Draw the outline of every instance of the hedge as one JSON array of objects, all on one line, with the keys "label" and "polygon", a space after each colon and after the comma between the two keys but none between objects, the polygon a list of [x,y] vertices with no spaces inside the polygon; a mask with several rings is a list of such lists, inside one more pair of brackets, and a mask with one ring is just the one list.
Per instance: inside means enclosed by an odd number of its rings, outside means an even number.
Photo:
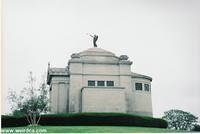
[{"label": "hedge", "polygon": [[[51,126],[133,126],[150,127],[165,128],[167,127],[167,123],[164,119],[141,116],[129,114],[113,113],[78,113],[76,114],[50,114],[42,115],[41,119],[39,123],[40,125]],[[28,125],[26,118],[22,116],[18,117],[14,116],[7,116],[3,115],[2,118],[2,127],[11,127],[24,126]]]},{"label": "hedge", "polygon": [[16,127],[23,126],[27,126],[28,124],[26,117],[22,116],[12,116],[2,115],[1,118],[1,127]]},{"label": "hedge", "polygon": [[193,129],[193,131],[199,131],[200,133],[200,125],[196,124]]}]

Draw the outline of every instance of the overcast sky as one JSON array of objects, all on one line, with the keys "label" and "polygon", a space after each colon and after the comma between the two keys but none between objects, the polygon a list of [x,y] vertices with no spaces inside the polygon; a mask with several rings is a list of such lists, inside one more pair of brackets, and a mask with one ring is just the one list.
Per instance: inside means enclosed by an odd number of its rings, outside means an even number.
[{"label": "overcast sky", "polygon": [[[5,94],[9,89],[18,91],[25,87],[29,71],[33,72],[39,83],[41,80],[41,75],[47,71],[47,65],[49,61],[52,67],[65,67],[72,53],[81,51],[93,47],[92,40],[86,33],[95,34],[100,35],[97,43],[99,47],[110,51],[114,53],[118,56],[122,54],[128,55],[129,59],[133,61],[132,71],[153,77],[152,86],[153,113],[156,118],[162,116],[164,111],[171,109],[179,109],[190,112],[199,117],[200,117],[200,23],[200,0],[104,0],[4,0],[3,7],[3,43],[5,46],[5,61],[4,65],[5,71]],[[4,113],[9,112],[8,108],[4,108]]]}]

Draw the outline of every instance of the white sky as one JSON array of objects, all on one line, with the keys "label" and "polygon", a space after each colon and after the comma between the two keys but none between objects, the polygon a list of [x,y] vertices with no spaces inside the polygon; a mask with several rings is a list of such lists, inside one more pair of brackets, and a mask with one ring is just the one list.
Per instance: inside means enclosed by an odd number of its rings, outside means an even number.
[{"label": "white sky", "polygon": [[[144,74],[153,77],[152,88],[153,111],[156,118],[162,116],[164,111],[175,108],[190,112],[199,117],[200,117],[200,23],[200,0],[104,0],[12,0],[3,0],[3,43],[5,46],[5,61],[4,65],[5,69],[5,77],[6,83],[4,91],[7,92],[8,88],[18,91],[25,86],[29,70],[33,72],[39,82],[43,73],[47,71],[47,63],[50,62],[52,67],[65,67],[69,58],[72,53],[82,51],[93,46],[91,38],[85,33],[98,34],[99,38],[97,42],[98,46],[102,48],[113,52],[118,56],[126,53],[133,62],[132,69],[133,72]],[[4,113],[10,111],[6,108],[4,108]]]}]

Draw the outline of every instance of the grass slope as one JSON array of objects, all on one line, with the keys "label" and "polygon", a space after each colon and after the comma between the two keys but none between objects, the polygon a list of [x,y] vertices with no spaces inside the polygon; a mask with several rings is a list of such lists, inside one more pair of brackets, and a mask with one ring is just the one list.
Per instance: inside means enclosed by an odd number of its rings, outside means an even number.
[{"label": "grass slope", "polygon": [[13,130],[15,134],[18,131],[20,131],[24,133],[23,131],[26,130],[25,132],[29,132],[29,131],[33,132],[37,132],[42,133],[42,132],[49,133],[138,133],[139,132],[143,133],[147,132],[156,133],[162,133],[179,132],[187,132],[185,131],[178,131],[165,129],[157,128],[138,127],[130,127],[108,126],[39,126],[37,127],[14,127],[2,128],[2,132],[6,133],[12,133]]}]

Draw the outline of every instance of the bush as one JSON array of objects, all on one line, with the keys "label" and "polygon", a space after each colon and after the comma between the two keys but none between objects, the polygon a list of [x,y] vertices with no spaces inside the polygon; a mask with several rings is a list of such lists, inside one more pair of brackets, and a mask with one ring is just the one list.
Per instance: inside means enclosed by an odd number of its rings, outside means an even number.
[{"label": "bush", "polygon": [[198,125],[196,124],[193,129],[193,131],[200,131],[200,125]]},{"label": "bush", "polygon": [[1,127],[14,127],[23,126],[27,126],[28,124],[27,119],[26,121],[26,117],[22,116],[10,116],[2,115],[1,118]]},{"label": "bush", "polygon": [[[151,127],[165,128],[167,127],[167,123],[165,120],[157,118],[153,118],[149,117],[134,115],[130,114],[110,113],[78,113],[76,114],[52,114],[42,115],[41,119],[39,123],[40,125],[57,126],[132,126]],[[25,117],[2,116],[2,127],[8,127],[23,126],[28,125],[26,120]]]}]

